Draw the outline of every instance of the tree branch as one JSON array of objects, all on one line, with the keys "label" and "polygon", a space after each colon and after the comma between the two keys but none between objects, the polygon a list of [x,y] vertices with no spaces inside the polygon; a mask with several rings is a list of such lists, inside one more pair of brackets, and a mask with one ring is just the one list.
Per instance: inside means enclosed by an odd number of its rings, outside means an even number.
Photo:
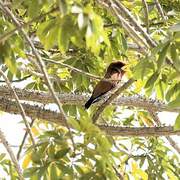
[{"label": "tree branch", "polygon": [[[74,67],[70,65],[66,64],[62,62],[47,58],[42,58],[43,61],[54,64],[62,66],[67,68],[73,71],[84,75],[90,78],[95,79],[101,80],[102,79],[105,81],[116,81],[116,80],[112,79],[108,78],[110,79],[105,79],[102,77],[89,73],[86,72],[80,69]],[[34,58],[34,56],[30,54],[26,54],[29,56]],[[117,80],[117,82],[118,81],[120,80]]]},{"label": "tree branch", "polygon": [[[117,8],[115,4],[110,0],[110,2],[108,2],[108,3],[101,0],[97,0],[100,4],[106,7],[106,9],[110,10],[109,9],[109,6],[111,11],[116,17],[117,15],[118,19],[131,38],[132,38],[135,43],[139,45],[138,46],[143,50],[143,54],[147,50],[144,48],[148,46],[144,40],[145,39],[142,39],[139,35],[131,26],[124,18],[118,11],[117,13]],[[142,45],[142,44],[145,45],[145,47],[143,46]]]},{"label": "tree branch", "polygon": [[[113,10],[113,15],[114,13],[121,22],[120,16],[123,15],[121,16],[125,15],[129,21],[134,27],[136,29],[142,34],[146,41],[152,48],[156,47],[157,44],[149,35],[143,28],[142,26],[137,23],[137,21],[131,14],[128,10],[128,9],[123,6],[120,1],[114,0],[109,0],[109,2],[108,3],[103,1],[104,0],[96,0],[99,2],[104,5],[105,5],[106,8],[109,8],[109,6],[114,6],[115,8]],[[138,41],[136,41],[135,37],[137,37],[138,33],[134,30],[135,31],[132,36],[131,33],[127,30],[130,28],[125,27],[123,28],[129,32],[129,36],[134,40],[134,42],[140,46],[144,55],[147,55],[148,53],[148,52],[145,48],[140,45]],[[166,62],[167,64],[172,66],[179,74],[180,72],[180,70],[176,67],[172,61],[172,60],[167,57],[166,58]],[[143,40],[140,36],[142,42],[144,42],[144,38]],[[117,10],[118,12],[118,13],[116,12]]]},{"label": "tree branch", "polygon": [[6,83],[12,94],[13,98],[15,98],[16,101],[21,115],[23,119],[25,125],[30,136],[33,146],[35,146],[35,142],[30,128],[28,121],[26,117],[26,115],[22,105],[21,104],[17,94],[16,95],[16,91],[12,88],[11,84],[6,76],[2,70],[0,68],[0,76],[1,74],[4,79]]},{"label": "tree branch", "polygon": [[[43,79],[44,77],[45,76],[41,73],[34,71],[27,67],[26,68],[20,67],[19,66],[18,70],[23,71],[25,73],[29,73],[30,75],[28,76],[34,75],[32,76],[36,76]],[[69,81],[66,79],[61,79],[60,77],[53,75],[49,75],[49,77],[51,80],[52,81],[58,82],[59,83],[63,83]]]},{"label": "tree branch", "polygon": [[15,166],[15,168],[18,174],[20,180],[24,180],[22,171],[19,164],[18,163],[18,162],[10,146],[9,146],[7,141],[2,131],[1,130],[0,128],[0,139],[2,144],[3,144],[7,151],[11,159]]},{"label": "tree branch", "polygon": [[[94,75],[90,73],[88,73],[80,69],[76,68],[72,66],[59,61],[57,61],[47,58],[43,58],[42,57],[43,61],[54,64],[62,66],[67,68],[73,71],[84,75],[94,79],[102,79],[102,77]],[[26,54],[29,56],[33,57],[34,59],[34,56],[30,54]]]},{"label": "tree branch", "polygon": [[140,26],[142,25],[139,25],[137,21],[131,14],[128,9],[124,7],[124,6],[120,1],[114,0],[114,2],[119,9],[119,11],[118,12],[122,14],[123,13],[125,15],[135,28],[136,29],[140,32],[141,32],[142,36],[146,39],[147,43],[152,47],[155,47],[156,45],[155,41],[151,38],[147,32]]},{"label": "tree branch", "polygon": [[160,14],[164,22],[165,21],[166,21],[167,18],[165,16],[162,8],[158,0],[154,0],[158,11]]},{"label": "tree branch", "polygon": [[[13,82],[21,82],[25,80],[26,80],[32,76],[33,75],[28,75],[26,76],[25,76],[22,78],[9,81],[12,83]],[[0,83],[5,83],[7,81],[1,80],[0,79]]]},{"label": "tree branch", "polygon": [[[180,135],[180,130],[175,130],[174,131],[172,126],[158,127],[125,127],[113,126],[101,125],[97,125],[100,129],[104,131],[108,134],[114,136],[141,136],[161,136],[176,135]],[[34,106],[29,104],[23,103],[22,104],[27,116],[31,117],[33,119],[39,119],[44,120],[50,123],[54,123],[59,125],[66,126],[64,119],[64,116],[60,113],[50,110],[44,109],[44,106],[37,106],[39,105]],[[17,103],[8,99],[0,97],[0,110],[6,112],[13,114],[19,114],[19,109],[18,111]]]},{"label": "tree branch", "polygon": [[142,1],[144,8],[145,19],[146,27],[147,30],[146,30],[149,35],[149,18],[148,5],[146,1],[147,0],[142,0]]},{"label": "tree branch", "polygon": [[[167,136],[165,137],[172,147],[180,154],[180,149],[178,145],[171,137]],[[162,125],[158,116],[156,113],[150,110],[149,112],[152,117],[157,125],[160,126]]]},{"label": "tree branch", "polygon": [[[135,107],[147,110],[151,109],[152,111],[157,112],[167,111],[168,112],[180,112],[180,108],[172,108],[160,101],[152,99],[147,99],[141,96],[138,96],[134,95],[136,96],[132,96],[126,97],[127,96],[122,96],[112,101],[111,104],[114,105],[124,106]],[[35,91],[17,88],[15,88],[15,90],[20,100],[37,102],[40,103],[45,104],[52,103],[54,102],[50,94],[46,92]],[[82,106],[86,102],[89,97],[90,96],[77,94],[58,93],[56,94],[63,105],[77,105]],[[7,86],[0,86],[0,96],[12,99],[13,97],[11,93],[8,89]],[[100,106],[102,102],[101,100],[94,105]]]},{"label": "tree branch", "polygon": [[[24,146],[26,139],[28,135],[28,132],[26,131],[23,137],[21,144],[20,143],[19,149],[17,155],[17,160],[21,159],[20,158],[20,155]],[[36,119],[32,119],[30,125],[30,127],[32,127],[35,120]]]},{"label": "tree branch", "polygon": [[38,52],[34,46],[34,45],[29,37],[21,26],[21,25],[18,21],[14,15],[8,8],[4,7],[4,5],[2,1],[0,1],[0,6],[3,11],[7,16],[11,18],[11,19],[15,25],[21,32],[27,42],[31,48],[34,55],[36,57],[37,67],[39,67],[43,74],[49,90],[52,95],[53,98],[55,102],[58,106],[59,109],[64,117],[64,119],[67,129],[68,127],[70,137],[72,142],[72,144],[75,150],[75,145],[71,131],[69,125],[67,121],[67,118],[65,113],[59,100],[56,95],[54,91],[54,89],[50,80],[43,61],[42,61],[41,57]]}]

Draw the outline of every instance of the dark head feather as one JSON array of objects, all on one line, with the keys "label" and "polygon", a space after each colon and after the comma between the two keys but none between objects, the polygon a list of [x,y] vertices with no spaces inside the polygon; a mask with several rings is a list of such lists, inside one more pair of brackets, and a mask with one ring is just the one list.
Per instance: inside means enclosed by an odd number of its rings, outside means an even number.
[{"label": "dark head feather", "polygon": [[122,71],[122,67],[125,66],[125,63],[119,61],[111,63],[107,69],[108,70],[105,72],[109,73],[107,72],[111,73],[112,71],[121,72]]}]

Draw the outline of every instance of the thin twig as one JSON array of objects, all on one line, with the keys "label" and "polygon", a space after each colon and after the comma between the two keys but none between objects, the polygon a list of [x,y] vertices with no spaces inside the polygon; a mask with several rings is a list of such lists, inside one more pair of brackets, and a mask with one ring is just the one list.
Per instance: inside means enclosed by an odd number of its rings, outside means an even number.
[{"label": "thin twig", "polygon": [[[180,147],[178,145],[171,137],[167,136],[166,137],[167,140],[173,148],[180,154]],[[149,110],[150,115],[151,115],[154,120],[156,124],[156,125],[161,126],[162,125],[158,116],[157,113],[156,113],[151,110]]]},{"label": "thin twig", "polygon": [[124,179],[123,175],[119,172],[118,171],[115,166],[113,166],[114,172],[115,170],[116,175],[120,180],[124,180]]},{"label": "thin twig", "polygon": [[[114,0],[114,3],[112,0],[108,0],[110,1],[105,3],[103,0],[96,0],[106,7],[106,9],[109,9],[109,6],[111,6],[111,4],[116,5],[115,7],[118,9],[118,13],[113,13],[119,18],[121,14],[126,16],[131,23],[134,27],[136,29],[142,34],[146,41],[152,48],[156,47],[157,44],[150,36],[142,27],[142,26],[137,23],[137,21],[131,14],[128,10],[128,9],[123,6],[120,1]],[[133,39],[136,44],[140,46],[144,55],[147,55],[148,53],[148,52],[145,48],[141,47],[138,41],[136,41],[134,34],[132,36],[129,32],[129,36]],[[166,62],[167,64],[172,66],[179,74],[180,72],[180,70],[176,67],[171,59],[168,58],[170,57],[166,57]],[[124,27],[124,29],[128,31],[128,28]],[[135,33],[136,34],[137,34],[136,30]],[[144,43],[144,40],[143,41]]]},{"label": "thin twig", "polygon": [[167,19],[164,14],[163,10],[158,0],[154,0],[158,11],[160,14],[164,22],[165,21],[167,20]]},{"label": "thin twig", "polygon": [[132,24],[135,28],[136,29],[140,32],[141,32],[142,36],[146,39],[147,43],[152,47],[155,47],[156,46],[156,42],[148,35],[150,34],[146,34],[148,33],[140,26],[142,25],[139,25],[137,21],[131,14],[128,10],[128,9],[124,7],[124,6],[120,1],[114,0],[114,2],[118,8],[119,10],[118,12],[122,14],[123,12],[124,14]]},{"label": "thin twig", "polygon": [[[26,68],[20,67],[19,66],[18,70],[23,71],[23,72],[31,74],[31,76],[34,75],[32,76],[36,76],[43,79],[44,77],[44,75],[43,74],[36,71],[34,71],[27,67]],[[62,79],[58,76],[53,75],[49,75],[49,77],[51,80],[52,81],[58,82],[59,83],[63,83],[69,81],[66,79]]]},{"label": "thin twig", "polygon": [[135,80],[133,79],[129,79],[128,81],[121,86],[116,89],[113,91],[112,92],[110,97],[100,106],[94,114],[92,118],[93,123],[97,123],[96,122],[98,119],[100,115],[104,110],[107,106],[108,105],[116,98],[118,97],[120,93],[121,93],[131,85]]},{"label": "thin twig", "polygon": [[[54,64],[64,66],[62,67],[66,67],[71,70],[75,72],[80,73],[91,78],[96,79],[102,79],[102,77],[94,75],[90,73],[88,73],[80,69],[76,68],[72,66],[59,61],[57,61],[47,58],[42,58],[43,61]],[[26,55],[30,56],[34,58],[34,56],[30,54],[28,54]]]},{"label": "thin twig", "polygon": [[18,162],[11,148],[8,144],[7,140],[6,139],[3,132],[2,132],[0,128],[0,138],[1,142],[4,146],[6,149],[11,159],[15,166],[15,168],[18,174],[20,180],[24,180],[22,171],[19,164],[18,163]]},{"label": "thin twig", "polygon": [[[62,66],[67,68],[73,71],[84,75],[90,78],[95,79],[101,80],[102,79],[105,81],[116,81],[116,80],[112,79],[108,78],[110,79],[106,79],[102,77],[89,73],[86,72],[80,69],[76,68],[72,66],[59,61],[56,61],[52,59],[46,58],[42,58],[43,61],[54,64]],[[29,56],[34,58],[34,55],[30,54],[26,54]],[[117,80],[117,82],[118,81],[120,80]]]},{"label": "thin twig", "polygon": [[[12,83],[13,82],[21,82],[25,80],[26,80],[32,76],[33,75],[26,75],[28,76],[23,76],[25,77],[18,79],[9,81]],[[3,83],[7,81],[1,80],[0,79],[0,83]]]},{"label": "thin twig", "polygon": [[13,93],[13,97],[14,97],[17,103],[19,110],[24,122],[27,129],[28,134],[29,133],[33,146],[35,146],[35,142],[30,128],[28,121],[26,117],[26,114],[23,107],[20,102],[19,98],[16,93],[14,89],[12,87],[10,82],[2,70],[0,68],[0,73],[4,79],[8,87],[12,92]]},{"label": "thin twig", "polygon": [[166,136],[166,138],[172,147],[180,154],[180,146],[179,148],[178,143],[173,140],[170,136]]},{"label": "thin twig", "polygon": [[144,8],[145,20],[147,32],[149,35],[149,16],[148,5],[146,1],[147,0],[142,0],[142,1]]},{"label": "thin twig", "polygon": [[[17,155],[17,160],[21,159],[20,158],[20,155],[24,146],[26,139],[28,135],[28,132],[26,131],[23,138],[21,143],[19,147],[19,149]],[[36,119],[32,119],[31,124],[30,122],[30,127],[32,127],[35,120]]]},{"label": "thin twig", "polygon": [[[147,47],[148,46],[145,41],[141,38],[131,26],[124,18],[121,14],[117,12],[117,7],[112,1],[108,3],[100,0],[97,1],[104,6],[109,9],[112,9],[112,13],[116,15],[118,18],[118,19],[131,38],[136,42],[137,45],[138,43],[139,48],[140,46],[142,50],[143,48],[143,52],[146,52],[146,48],[144,48]],[[143,47],[142,44],[146,45],[144,46],[146,47]]]},{"label": "thin twig", "polygon": [[74,150],[75,150],[75,145],[71,131],[70,127],[67,121],[69,121],[68,120],[60,102],[58,98],[55,93],[53,86],[51,83],[50,78],[49,80],[48,74],[45,67],[44,63],[41,58],[41,57],[36,49],[33,44],[31,40],[24,30],[21,26],[21,25],[18,21],[14,15],[8,8],[4,7],[3,3],[4,2],[0,1],[0,6],[1,8],[8,17],[10,17],[13,22],[19,29],[22,33],[22,34],[27,42],[30,46],[34,55],[36,58],[37,63],[37,67],[40,67],[40,69],[44,75],[44,78],[47,84],[48,88],[52,95],[56,103],[57,104],[60,111],[64,117],[65,122],[66,126],[69,131],[70,139],[71,139]]}]

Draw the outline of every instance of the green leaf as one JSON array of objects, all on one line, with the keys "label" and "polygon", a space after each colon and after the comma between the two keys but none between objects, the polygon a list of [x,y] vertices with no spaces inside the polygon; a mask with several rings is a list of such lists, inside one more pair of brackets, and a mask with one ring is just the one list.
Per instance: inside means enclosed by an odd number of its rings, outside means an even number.
[{"label": "green leaf", "polygon": [[9,59],[11,58],[5,58],[5,62],[7,66],[12,74],[16,74],[17,70],[16,62],[14,58]]},{"label": "green leaf", "polygon": [[159,57],[157,61],[157,68],[160,73],[160,70],[163,64],[168,50],[170,44],[169,40],[168,42],[165,43],[167,43],[163,48],[161,51],[160,53],[159,51]]},{"label": "green leaf", "polygon": [[59,9],[63,16],[64,15],[67,13],[67,8],[68,10],[67,4],[65,0],[58,0],[59,4]]},{"label": "green leaf", "polygon": [[26,177],[31,177],[32,175],[32,174],[36,173],[36,171],[40,168],[36,167],[30,167],[32,168],[25,169],[23,173],[23,176]]},{"label": "green leaf", "polygon": [[50,179],[53,180],[57,180],[58,178],[57,169],[54,163],[52,163],[50,169]]},{"label": "green leaf", "polygon": [[40,167],[39,170],[37,174],[39,178],[39,179],[43,176],[44,176],[47,171],[47,166],[42,166],[44,167]]},{"label": "green leaf", "polygon": [[124,50],[126,51],[128,47],[127,42],[127,41],[122,33],[121,34],[121,39]]},{"label": "green leaf", "polygon": [[74,23],[72,17],[68,15],[67,15],[63,17],[60,29],[59,28],[58,40],[58,44],[60,51],[64,53],[65,52],[68,50],[69,45],[71,36],[73,35]]},{"label": "green leaf", "polygon": [[57,36],[56,35],[58,34],[59,28],[58,26],[53,27],[55,28],[51,28],[47,36],[46,37],[45,43],[44,46],[46,50],[47,50],[53,47],[57,42]]},{"label": "green leaf", "polygon": [[177,97],[177,99],[175,99],[175,100],[170,102],[168,105],[168,106],[173,108],[176,107],[180,107],[180,93]]},{"label": "green leaf", "polygon": [[178,55],[177,48],[174,43],[173,45],[172,43],[171,47],[170,51],[171,49],[171,57],[174,63],[175,68],[179,70],[180,70],[180,56],[179,58],[180,55]]},{"label": "green leaf", "polygon": [[55,154],[55,158],[58,159],[62,158],[63,157],[69,152],[70,148],[66,148],[61,150],[60,150]]},{"label": "green leaf", "polygon": [[70,123],[76,130],[80,131],[81,129],[81,128],[78,121],[73,118],[69,118],[68,123]]},{"label": "green leaf", "polygon": [[166,94],[166,99],[167,101],[174,100],[180,92],[180,83],[178,83],[176,84],[171,86],[168,90]]},{"label": "green leaf", "polygon": [[149,62],[148,58],[146,57],[147,58],[143,59],[138,63],[137,64],[134,68],[133,71],[133,75],[135,79],[141,79],[143,80],[145,76],[149,75],[148,74],[152,73],[153,69],[154,71],[154,66],[152,62]]},{"label": "green leaf", "polygon": [[1,153],[0,156],[0,161],[7,155],[5,153]]},{"label": "green leaf", "polygon": [[180,130],[180,114],[179,114],[176,119],[174,126],[174,130]]},{"label": "green leaf", "polygon": [[165,84],[160,80],[156,85],[156,90],[157,96],[158,98],[163,100],[164,98],[164,91],[165,93],[164,89],[165,90],[164,86]]},{"label": "green leaf", "polygon": [[158,78],[159,76],[159,72],[156,71],[153,75],[152,73],[152,77],[151,75],[150,77],[146,83],[145,86],[145,88],[148,88],[154,85],[154,84]]},{"label": "green leaf", "polygon": [[178,23],[170,27],[170,29],[172,32],[176,32],[180,31],[180,23]]},{"label": "green leaf", "polygon": [[72,167],[67,166],[67,164],[65,167],[65,164],[59,161],[56,163],[56,164],[58,168],[59,169],[65,174],[73,175],[74,172]]},{"label": "green leaf", "polygon": [[29,83],[26,87],[26,89],[33,89],[34,85],[35,87],[35,82],[33,82]]},{"label": "green leaf", "polygon": [[33,1],[29,1],[28,8],[28,16],[32,18],[36,17],[36,15],[37,17],[40,12],[41,7],[38,0],[31,0]]},{"label": "green leaf", "polygon": [[31,154],[31,158],[34,163],[39,164],[41,161],[41,157],[39,153],[38,152],[34,152]]},{"label": "green leaf", "polygon": [[[46,21],[40,24],[37,31],[37,34],[40,40],[43,44],[47,44],[48,39],[47,36],[48,36],[50,31],[52,31],[53,28],[54,30],[54,27],[56,23],[56,19],[53,19]],[[54,38],[55,37],[57,38],[56,34],[54,34]],[[50,39],[51,37],[52,39],[51,35],[52,37],[52,32],[51,33]]]}]

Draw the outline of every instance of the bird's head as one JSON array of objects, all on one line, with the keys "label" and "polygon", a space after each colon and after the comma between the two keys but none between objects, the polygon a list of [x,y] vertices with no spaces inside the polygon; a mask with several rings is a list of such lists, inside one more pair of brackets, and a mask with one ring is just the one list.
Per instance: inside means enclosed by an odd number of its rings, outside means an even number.
[{"label": "bird's head", "polygon": [[117,73],[122,75],[125,73],[124,69],[125,63],[119,61],[111,63],[107,69],[106,73],[107,75],[111,75],[115,73]]}]

